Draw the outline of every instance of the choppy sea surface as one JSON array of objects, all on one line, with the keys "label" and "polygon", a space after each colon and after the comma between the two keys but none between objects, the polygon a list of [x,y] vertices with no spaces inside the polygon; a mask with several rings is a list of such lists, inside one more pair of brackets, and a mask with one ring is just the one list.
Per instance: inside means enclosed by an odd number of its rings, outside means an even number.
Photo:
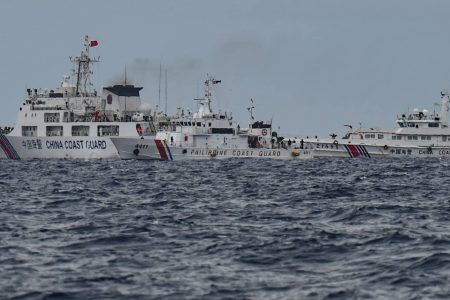
[{"label": "choppy sea surface", "polygon": [[398,299],[450,299],[450,160],[432,159],[322,159],[286,161],[241,159],[175,162],[105,161],[0,161],[0,299]]}]

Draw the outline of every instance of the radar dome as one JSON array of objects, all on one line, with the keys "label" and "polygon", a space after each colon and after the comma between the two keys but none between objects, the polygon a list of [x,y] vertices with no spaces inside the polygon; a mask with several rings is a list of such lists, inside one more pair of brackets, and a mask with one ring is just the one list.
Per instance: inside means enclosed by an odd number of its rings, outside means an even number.
[{"label": "radar dome", "polygon": [[414,114],[418,114],[419,113],[419,109],[418,108],[414,108],[413,111]]},{"label": "radar dome", "polygon": [[424,115],[428,115],[429,113],[430,112],[426,109],[424,109],[423,112]]},{"label": "radar dome", "polygon": [[143,102],[142,102],[139,107],[138,110],[140,112],[149,114],[151,110],[151,105],[147,103]]}]

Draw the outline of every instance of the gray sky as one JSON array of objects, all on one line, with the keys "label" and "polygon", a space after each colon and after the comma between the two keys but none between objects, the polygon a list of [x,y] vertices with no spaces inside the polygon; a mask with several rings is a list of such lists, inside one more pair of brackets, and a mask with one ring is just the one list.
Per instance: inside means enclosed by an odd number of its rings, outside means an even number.
[{"label": "gray sky", "polygon": [[99,46],[93,49],[93,55],[101,57],[101,63],[93,68],[96,88],[113,83],[122,76],[126,64],[129,78],[136,84],[144,86],[143,100],[153,105],[158,103],[158,85],[159,63],[168,69],[168,88],[169,112],[174,112],[177,105],[196,109],[193,99],[201,95],[204,78],[207,72],[222,80],[222,85],[216,89],[215,108],[233,112],[234,118],[242,124],[248,123],[247,107],[251,97],[256,101],[256,118],[263,120],[272,118],[283,134],[325,136],[332,132],[345,133],[344,123],[371,127],[393,127],[396,115],[415,107],[432,109],[441,89],[450,89],[450,1],[442,0],[385,0],[309,0],[279,0],[275,1],[237,0],[120,1],[2,0],[0,4],[0,81],[1,95],[0,124],[14,124],[19,106],[25,96],[25,88],[55,88],[72,68],[67,57],[79,54],[85,34],[99,41]]}]

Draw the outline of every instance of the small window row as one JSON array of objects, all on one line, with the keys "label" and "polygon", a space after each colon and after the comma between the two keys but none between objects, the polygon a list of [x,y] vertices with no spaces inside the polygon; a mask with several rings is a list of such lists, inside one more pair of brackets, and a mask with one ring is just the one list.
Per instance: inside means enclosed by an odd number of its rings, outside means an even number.
[{"label": "small window row", "polygon": [[384,137],[384,135],[382,134],[365,134],[364,138],[367,139],[375,139],[375,138],[379,139],[383,139]]},{"label": "small window row", "polygon": [[176,122],[175,125],[180,126],[194,126],[201,127],[202,125],[202,123],[200,122]]},{"label": "small window row", "polygon": [[[98,125],[97,128],[97,136],[119,136],[119,125]],[[46,126],[46,136],[52,137],[57,136],[63,136],[64,131],[63,130],[63,126]],[[89,136],[90,130],[90,126],[72,126],[72,136]],[[37,137],[37,126],[22,126],[22,136],[29,137]]]}]

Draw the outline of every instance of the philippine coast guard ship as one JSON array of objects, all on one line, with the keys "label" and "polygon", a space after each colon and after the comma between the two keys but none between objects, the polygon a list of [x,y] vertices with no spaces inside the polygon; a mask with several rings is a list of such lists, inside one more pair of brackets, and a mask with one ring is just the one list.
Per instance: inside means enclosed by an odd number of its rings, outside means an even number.
[{"label": "philippine coast guard ship", "polygon": [[199,106],[198,112],[186,115],[183,111],[180,117],[171,119],[168,128],[157,132],[156,137],[127,138],[117,137],[111,138],[121,158],[126,159],[148,159],[171,160],[200,159],[242,157],[261,158],[308,158],[312,156],[310,150],[291,147],[282,142],[283,138],[278,138],[276,132],[272,131],[272,122],[264,122],[254,121],[253,114],[253,106],[249,107],[252,122],[248,128],[243,129],[233,121],[231,115],[218,113],[214,113],[211,106],[212,100],[212,86],[222,82],[209,75],[205,83],[205,98],[197,99]]},{"label": "philippine coast guard ship", "polygon": [[425,109],[424,110],[414,109],[412,113],[406,113],[397,117],[398,129],[389,130],[373,129],[375,128],[353,130],[351,126],[347,125],[350,129],[348,133],[341,139],[313,139],[295,140],[295,144],[302,142],[305,148],[314,149],[314,157],[339,157],[430,157],[434,156],[441,157],[450,157],[450,129],[448,125],[448,114],[450,97],[448,91],[442,91],[439,112],[431,112]]},{"label": "philippine coast guard ship", "polygon": [[19,110],[16,124],[14,129],[0,131],[0,158],[9,159],[119,159],[118,153],[110,138],[114,136],[121,136],[136,137],[150,135],[155,133],[151,120],[150,106],[140,101],[140,92],[142,88],[127,84],[104,87],[100,95],[94,90],[90,79],[92,74],[90,66],[100,60],[89,56],[90,48],[98,45],[97,41],[91,41],[85,36],[85,49],[80,56],[69,59],[77,66],[73,71],[74,84],[69,76],[65,76],[60,86],[54,90],[32,89],[27,89],[27,96]]}]

